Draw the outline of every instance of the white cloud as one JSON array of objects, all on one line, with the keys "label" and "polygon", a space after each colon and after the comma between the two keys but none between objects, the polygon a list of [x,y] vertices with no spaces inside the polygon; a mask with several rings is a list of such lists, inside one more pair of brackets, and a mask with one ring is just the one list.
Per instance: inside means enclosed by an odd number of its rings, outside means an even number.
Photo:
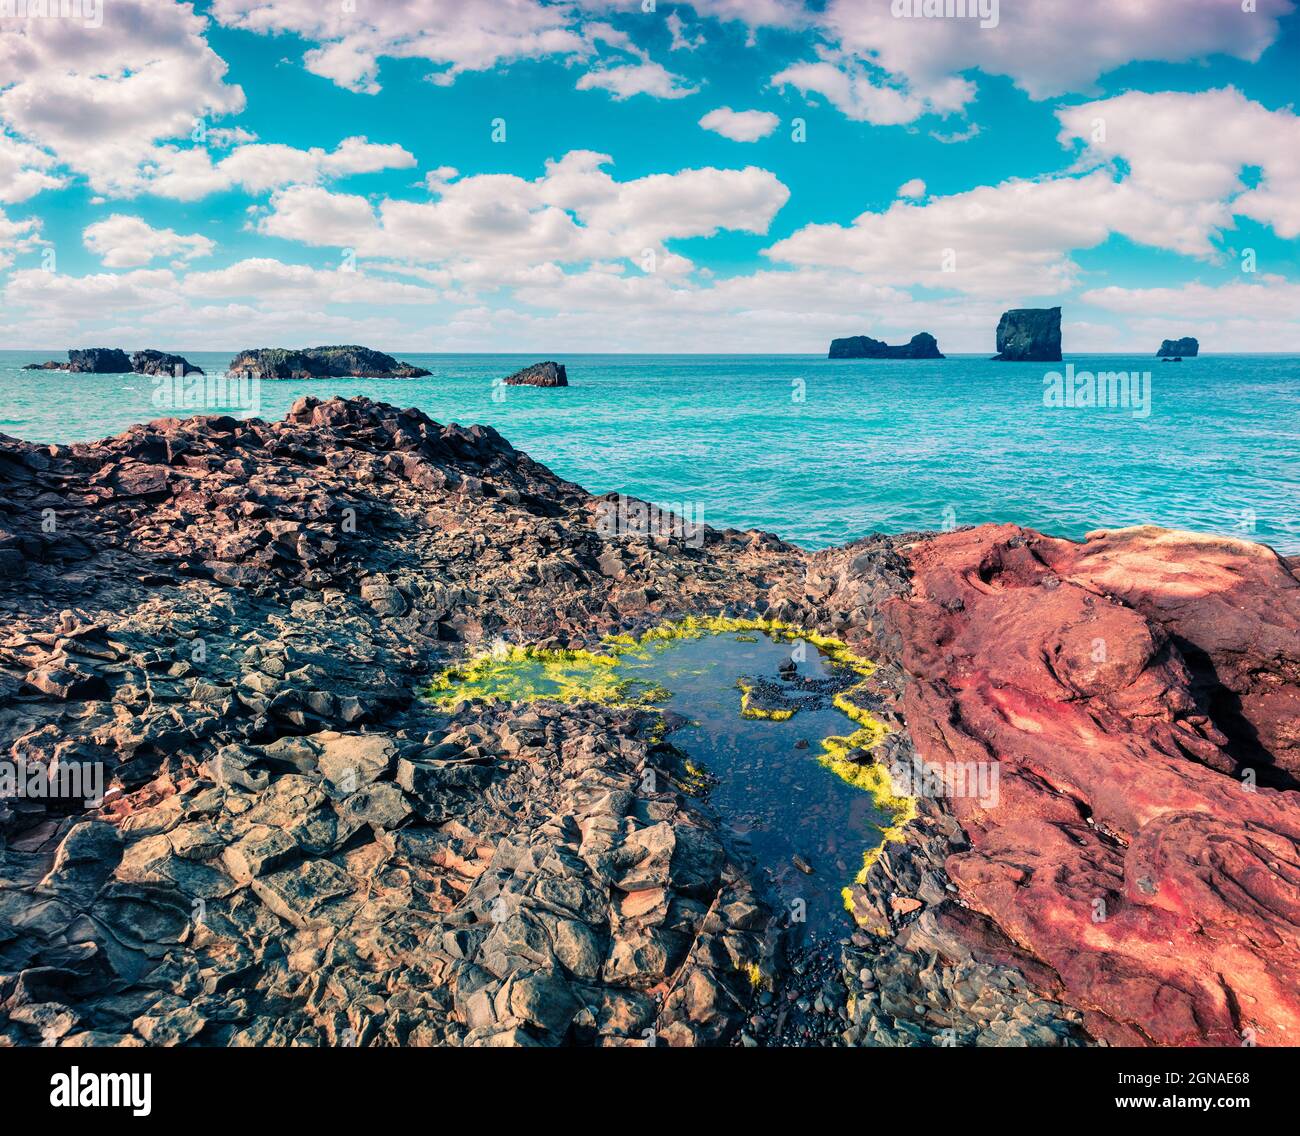
[{"label": "white cloud", "polygon": [[891,84],[880,72],[844,57],[836,58],[828,54],[822,61],[792,65],[773,76],[772,83],[779,85],[792,85],[806,95],[812,93],[820,94],[848,118],[878,125],[896,125],[907,124],[928,113],[948,114],[962,110],[975,96],[974,84],[964,79],[952,78],[931,84],[924,93],[914,93],[902,84]]},{"label": "white cloud", "polygon": [[106,219],[89,225],[83,232],[83,241],[87,249],[98,255],[107,268],[129,268],[142,266],[159,257],[172,257],[185,261],[211,254],[215,246],[213,241],[201,235],[181,235],[170,229],[153,228],[140,218],[121,214],[114,214]]},{"label": "white cloud", "polygon": [[[1035,0],[1031,3],[1001,3],[997,27],[981,28],[979,18],[917,18],[895,16],[895,3],[864,3],[860,0],[831,0],[820,15],[810,15],[826,39],[822,63],[845,74],[842,82],[820,65],[786,69],[775,80],[821,92],[849,116],[877,123],[909,121],[923,113],[950,110],[965,84],[959,77],[973,69],[1009,77],[1035,100],[1090,89],[1099,76],[1134,61],[1185,61],[1223,54],[1254,61],[1278,36],[1278,18],[1294,9],[1291,0],[1257,0],[1255,11],[1246,12],[1233,0],[1181,0],[1173,14],[1166,5],[1125,0]],[[903,91],[893,103],[880,90],[883,86]]]},{"label": "white cloud", "polygon": [[[1135,243],[1208,260],[1221,259],[1220,241],[1239,215],[1270,224],[1284,239],[1300,235],[1300,119],[1290,111],[1270,111],[1232,89],[1199,93],[1131,94],[1060,110],[1063,143],[1085,142],[1076,166],[1063,176],[1011,180],[917,203],[899,199],[882,212],[865,212],[849,224],[810,224],[766,250],[774,260],[801,266],[854,269],[886,284],[929,287],[1023,299],[1063,294],[1081,275],[1071,253],[1096,247],[1116,233]],[[1260,169],[1259,184],[1252,189],[1240,178],[1244,167]],[[1094,140],[1094,122],[1105,123],[1104,140]]]},{"label": "white cloud", "polygon": [[610,258],[640,261],[646,249],[653,251],[661,271],[674,265],[664,245],[670,240],[711,235],[723,229],[764,234],[790,193],[772,173],[752,166],[738,170],[690,169],[619,182],[604,170],[609,156],[575,150],[547,164],[544,176],[531,181],[513,175],[483,174],[434,185],[435,201],[383,200],[376,206],[363,197],[334,193],[319,187],[295,186],[277,192],[258,228],[265,234],[320,246],[354,248],[361,255],[452,267],[457,280],[478,284],[509,282],[549,264],[578,264]]},{"label": "white cloud", "polygon": [[263,34],[291,33],[316,44],[303,57],[307,70],[354,91],[373,93],[380,91],[379,66],[381,58],[422,59],[433,65],[435,80],[449,81],[465,71],[486,71],[499,64],[549,56],[588,58],[594,49],[592,39],[580,28],[571,4],[550,5],[528,0],[396,0],[348,5],[310,0],[213,0],[212,15],[219,23]]},{"label": "white cloud", "polygon": [[743,142],[755,142],[773,133],[780,124],[780,119],[774,113],[756,110],[735,111],[725,105],[707,113],[699,121],[700,126],[734,141]]},{"label": "white cloud", "polygon": [[152,0],[116,0],[103,6],[102,27],[88,27],[75,20],[0,18],[0,120],[9,130],[52,154],[63,165],[86,176],[97,193],[133,192],[139,186],[141,166],[152,158],[156,142],[191,134],[195,120],[239,112],[245,104],[242,90],[226,82],[227,66],[205,42],[206,21],[190,5]]},{"label": "white cloud", "polygon": [[913,178],[902,184],[897,191],[897,197],[902,198],[915,199],[924,197],[926,192],[926,186],[924,180],[917,178]]},{"label": "white cloud", "polygon": [[60,188],[66,180],[50,172],[54,164],[54,157],[37,147],[11,137],[0,130],[0,203],[19,203],[27,200],[43,190]]},{"label": "white cloud", "polygon": [[579,90],[602,89],[611,93],[618,101],[642,94],[663,99],[678,99],[696,93],[698,88],[690,87],[682,77],[673,74],[656,62],[640,62],[592,69],[581,76],[576,85]]},{"label": "white cloud", "polygon": [[33,219],[18,221],[9,220],[0,207],[0,271],[13,263],[14,254],[28,251],[39,244],[40,221]]},{"label": "white cloud", "polygon": [[147,188],[154,195],[188,201],[237,187],[250,194],[260,194],[284,185],[317,183],[327,179],[391,169],[413,168],[416,164],[415,157],[398,144],[373,144],[362,136],[344,139],[332,153],[316,147],[306,150],[275,143],[254,143],[236,146],[229,154],[215,163],[209,151],[200,147],[159,147],[149,173]]},{"label": "white cloud", "polygon": [[678,12],[674,10],[667,15],[665,22],[671,36],[670,51],[684,50],[689,51],[694,51],[705,45],[706,40],[704,34],[696,30],[689,29]]},{"label": "white cloud", "polygon": [[[1124,163],[1126,183],[1141,192],[1185,208],[1199,202],[1220,202],[1218,227],[1230,226],[1230,213],[1270,225],[1284,240],[1300,236],[1300,118],[1290,109],[1271,111],[1232,88],[1199,92],[1133,93],[1059,110],[1062,143],[1084,142],[1083,164]],[[1248,167],[1259,170],[1258,184],[1250,189],[1241,176]]]}]

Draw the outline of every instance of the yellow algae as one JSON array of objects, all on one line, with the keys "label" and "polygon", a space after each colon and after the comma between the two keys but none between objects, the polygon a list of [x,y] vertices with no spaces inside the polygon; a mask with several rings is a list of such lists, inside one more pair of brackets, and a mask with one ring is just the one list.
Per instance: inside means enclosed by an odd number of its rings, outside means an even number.
[{"label": "yellow algae", "polygon": [[[875,673],[874,663],[857,655],[842,640],[775,620],[718,616],[690,616],[650,628],[638,636],[622,633],[603,638],[600,651],[515,646],[445,670],[434,679],[427,692],[432,700],[442,706],[473,698],[511,702],[527,702],[545,699],[567,702],[591,701],[613,706],[653,706],[672,697],[664,687],[623,677],[617,668],[624,658],[641,658],[678,640],[738,632],[752,640],[753,633],[763,633],[779,641],[807,643],[834,665],[846,668],[864,679]],[[888,771],[878,764],[853,762],[848,755],[857,750],[868,750],[879,744],[889,729],[852,699],[861,683],[833,696],[833,705],[858,727],[849,735],[822,738],[819,762],[848,784],[870,794],[876,808],[891,818],[877,845],[866,850],[855,882],[861,885],[888,843],[902,841],[905,827],[917,816],[915,799],[895,795]],[[741,680],[741,716],[784,722],[794,715],[795,709],[762,710],[748,705],[752,688]],[[687,760],[681,788],[690,795],[703,795],[715,779]],[[846,908],[854,914],[850,887],[842,891]],[[656,726],[658,741],[666,731]]]},{"label": "yellow algae", "polygon": [[763,975],[760,967],[757,962],[751,962],[745,965],[744,970],[752,988],[757,989],[763,984]]},{"label": "yellow algae", "polygon": [[742,692],[740,713],[743,718],[757,720],[786,721],[793,717],[796,712],[796,708],[779,708],[769,709],[757,708],[750,705],[750,698],[753,691],[753,686],[742,679],[737,681],[737,686]]}]

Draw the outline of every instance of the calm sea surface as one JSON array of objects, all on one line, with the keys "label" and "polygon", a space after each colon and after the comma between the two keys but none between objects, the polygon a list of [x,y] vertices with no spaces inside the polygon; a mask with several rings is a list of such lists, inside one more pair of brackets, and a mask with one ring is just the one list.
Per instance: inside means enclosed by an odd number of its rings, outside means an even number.
[{"label": "calm sea surface", "polygon": [[[434,372],[422,380],[304,380],[260,383],[261,417],[279,418],[299,395],[359,394],[422,410],[440,422],[489,423],[533,457],[594,492],[622,491],[668,506],[683,506],[712,526],[762,527],[811,547],[840,543],[871,533],[1010,520],[1058,535],[1080,538],[1089,529],[1146,522],[1253,537],[1292,555],[1300,550],[1300,356],[1208,356],[1173,364],[1145,356],[1066,356],[1078,371],[1151,371],[1150,416],[1137,417],[1130,408],[1044,407],[1044,373],[1062,365],[993,363],[984,356],[954,356],[942,361],[834,361],[812,356],[566,356],[571,387],[557,390],[494,386],[494,381],[536,358],[511,355],[397,355]],[[156,405],[153,379],[135,375],[94,376],[21,371],[23,363],[66,357],[59,351],[0,352],[0,433],[43,442],[87,441],[171,412]],[[181,352],[210,373],[220,373],[234,353]]]}]

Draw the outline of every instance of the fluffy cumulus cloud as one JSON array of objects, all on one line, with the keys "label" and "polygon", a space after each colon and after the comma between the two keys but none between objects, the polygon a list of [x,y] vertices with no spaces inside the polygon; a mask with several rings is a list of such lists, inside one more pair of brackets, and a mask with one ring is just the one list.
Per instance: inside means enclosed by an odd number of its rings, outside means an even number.
[{"label": "fluffy cumulus cloud", "polygon": [[318,0],[213,0],[212,15],[219,23],[263,34],[291,33],[313,43],[302,60],[308,70],[349,89],[373,94],[380,89],[380,59],[422,59],[430,64],[435,81],[450,82],[461,72],[489,70],[499,64],[548,56],[588,58],[595,47],[592,33],[582,27],[573,4],[551,4],[533,0],[385,0],[381,3],[322,3]]},{"label": "fluffy cumulus cloud", "polygon": [[752,166],[737,170],[699,168],[619,182],[606,171],[608,156],[576,150],[547,165],[543,177],[530,180],[511,175],[484,174],[438,183],[432,201],[385,199],[374,205],[367,198],[333,192],[321,187],[291,186],[273,195],[269,213],[259,222],[262,233],[313,245],[354,249],[360,255],[452,267],[466,283],[510,282],[549,265],[571,265],[606,259],[654,260],[657,271],[679,271],[683,263],[668,252],[666,241],[711,235],[723,229],[763,234],[790,193],[771,172]]},{"label": "fluffy cumulus cloud", "polygon": [[22,220],[12,220],[6,216],[4,210],[0,207],[0,271],[13,263],[15,253],[26,252],[38,245],[40,237],[40,222],[34,219]]},{"label": "fluffy cumulus cloud", "polygon": [[344,139],[332,152],[316,147],[304,150],[280,144],[255,142],[236,146],[225,156],[214,162],[211,151],[201,146],[159,148],[150,171],[148,190],[154,195],[188,201],[196,200],[213,193],[238,188],[255,195],[286,185],[318,183],[325,180],[389,169],[414,168],[416,158],[397,143],[372,143],[362,136]]},{"label": "fluffy cumulus cloud", "polygon": [[55,164],[53,156],[37,147],[14,138],[0,131],[0,203],[19,203],[27,200],[43,190],[60,188],[66,181],[51,171]]},{"label": "fluffy cumulus cloud", "polygon": [[[1230,227],[1232,214],[1270,225],[1284,240],[1300,236],[1300,118],[1291,109],[1269,110],[1233,88],[1200,92],[1132,93],[1059,111],[1062,142],[1084,144],[1083,161],[1123,166],[1125,182],[1136,191],[1169,203],[1171,208],[1194,212],[1198,202],[1217,202],[1211,214],[1217,228]],[[1243,176],[1248,169],[1258,176],[1250,187]]]},{"label": "fluffy cumulus cloud", "polygon": [[210,255],[215,247],[214,241],[200,235],[182,235],[170,229],[154,228],[140,218],[122,214],[113,215],[90,225],[83,231],[84,246],[99,257],[106,268],[130,268],[143,266],[158,258],[174,258],[180,262]]},{"label": "fluffy cumulus cloud", "polygon": [[[226,82],[227,65],[209,46],[204,35],[207,23],[190,5],[161,0],[119,0],[102,6],[102,27],[88,27],[73,20],[0,17],[0,124],[65,167],[85,176],[100,193],[131,191],[139,186],[142,166],[150,161],[158,141],[191,135],[196,120],[239,112],[246,102],[241,88]],[[39,169],[39,159],[24,164]]]},{"label": "fluffy cumulus cloud", "polygon": [[600,67],[587,72],[578,79],[577,86],[580,90],[596,89],[608,91],[615,99],[622,100],[637,95],[646,95],[663,99],[682,98],[695,93],[697,89],[689,85],[679,76],[673,74],[658,63],[648,61]]},{"label": "fluffy cumulus cloud", "polygon": [[[1024,298],[1060,295],[1076,283],[1080,273],[1071,253],[1097,247],[1116,234],[1138,244],[1211,261],[1222,259],[1222,241],[1239,215],[1265,223],[1288,240],[1300,232],[1300,119],[1290,110],[1271,111],[1231,89],[1194,93],[1129,94],[1060,110],[1061,142],[1081,148],[1073,168],[1036,179],[1013,179],[915,203],[910,182],[887,210],[863,213],[850,224],[810,224],[766,250],[774,260],[795,265],[854,269],[891,284],[928,286],[973,294],[1001,293]],[[1259,171],[1253,188],[1242,179],[1247,168]]]},{"label": "fluffy cumulus cloud", "polygon": [[743,142],[755,142],[772,134],[780,124],[780,119],[774,113],[756,110],[734,111],[729,107],[723,106],[707,113],[699,121],[700,126],[734,141]]},{"label": "fluffy cumulus cloud", "polygon": [[1278,19],[1293,10],[1292,0],[1256,0],[1250,12],[1231,0],[1180,0],[1174,13],[1167,5],[1126,0],[1036,0],[982,6],[994,19],[981,19],[977,0],[962,5],[974,15],[937,18],[924,15],[929,0],[892,0],[866,4],[859,0],[829,0],[822,10],[808,16],[823,38],[819,59],[792,66],[776,75],[776,81],[819,93],[849,117],[879,124],[906,123],[925,113],[948,113],[962,109],[975,95],[975,85],[963,77],[973,71],[1009,77],[1035,100],[1090,90],[1099,76],[1133,61],[1185,61],[1223,54],[1254,61],[1278,36]]},{"label": "fluffy cumulus cloud", "polygon": [[0,202],[19,202],[67,183],[66,171],[83,176],[97,193],[111,197],[134,197],[146,192],[188,201],[236,187],[255,194],[282,185],[414,165],[414,158],[400,146],[347,137],[333,152],[256,142],[252,133],[238,126],[216,123],[245,109],[244,91],[227,81],[227,65],[207,44],[208,21],[189,4],[167,0],[116,0],[102,6],[102,26],[91,27],[75,20],[0,18]]}]

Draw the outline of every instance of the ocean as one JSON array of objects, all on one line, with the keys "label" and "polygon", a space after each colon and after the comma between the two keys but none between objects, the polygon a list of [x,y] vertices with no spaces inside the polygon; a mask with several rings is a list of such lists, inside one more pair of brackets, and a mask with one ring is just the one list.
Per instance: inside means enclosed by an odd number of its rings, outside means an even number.
[{"label": "ocean", "polygon": [[[393,353],[433,372],[430,378],[411,380],[297,380],[260,383],[260,417],[279,419],[298,396],[362,395],[423,410],[437,421],[492,424],[518,448],[592,492],[627,492],[716,527],[763,528],[813,549],[871,534],[1010,520],[1058,536],[1080,538],[1091,529],[1148,523],[1257,539],[1288,555],[1300,552],[1300,356],[1208,355],[1174,364],[1143,355],[1068,355],[1062,364],[996,363],[981,354],[936,361],[831,361],[819,356],[566,355],[570,388],[503,387],[495,381],[540,356]],[[22,363],[67,357],[60,351],[0,351],[0,433],[40,442],[89,441],[173,412],[155,402],[155,380],[139,375],[103,376],[21,371]],[[1064,372],[1073,363],[1075,387],[1097,372],[1150,373],[1149,388],[1135,380],[1129,406],[1045,405],[1045,374]],[[211,374],[221,373],[235,352],[180,352]]]}]

